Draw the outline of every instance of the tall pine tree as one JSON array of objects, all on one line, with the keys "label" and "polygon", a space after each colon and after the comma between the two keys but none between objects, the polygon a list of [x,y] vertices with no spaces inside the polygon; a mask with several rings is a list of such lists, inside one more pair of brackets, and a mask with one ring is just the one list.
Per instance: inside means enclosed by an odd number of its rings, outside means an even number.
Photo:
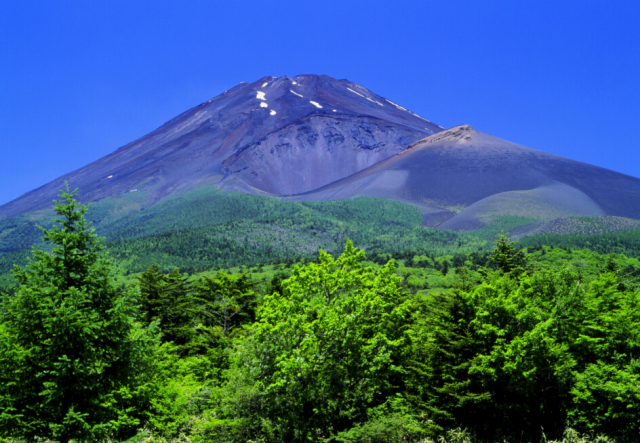
[{"label": "tall pine tree", "polygon": [[58,216],[52,229],[43,229],[43,240],[51,245],[51,252],[33,248],[33,258],[24,269],[16,266],[14,277],[19,285],[14,296],[4,297],[0,306],[0,435],[22,438],[32,441],[37,437],[54,439],[67,443],[70,439],[97,441],[138,425],[135,411],[130,402],[131,395],[146,370],[155,340],[150,330],[140,328],[134,321],[139,294],[134,290],[118,291],[114,283],[111,264],[103,248],[102,243],[84,217],[88,207],[75,202],[77,191],[69,192],[68,184],[54,207]]}]

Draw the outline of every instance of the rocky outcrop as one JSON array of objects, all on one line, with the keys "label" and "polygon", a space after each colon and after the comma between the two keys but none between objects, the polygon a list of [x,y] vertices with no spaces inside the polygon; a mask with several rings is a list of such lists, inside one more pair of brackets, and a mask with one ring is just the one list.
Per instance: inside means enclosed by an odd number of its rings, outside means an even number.
[{"label": "rocky outcrop", "polygon": [[310,191],[355,173],[396,154],[405,148],[410,141],[420,136],[420,132],[407,127],[376,118],[363,116],[316,114],[294,122],[248,146],[226,160],[223,164],[228,172],[236,175],[252,187],[277,195],[290,195]]}]

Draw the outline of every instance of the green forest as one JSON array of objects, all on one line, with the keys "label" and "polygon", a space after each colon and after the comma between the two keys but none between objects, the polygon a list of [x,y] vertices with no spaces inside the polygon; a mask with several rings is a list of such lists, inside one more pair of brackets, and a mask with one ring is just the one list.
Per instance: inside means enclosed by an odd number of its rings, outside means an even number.
[{"label": "green forest", "polygon": [[2,221],[3,248],[0,263],[0,438],[9,443],[40,441],[75,442],[416,442],[429,443],[516,442],[637,442],[640,438],[640,236],[637,230],[603,228],[601,220],[567,220],[559,227],[512,241],[502,230],[514,231],[532,221],[501,217],[477,233],[459,233],[422,227],[420,211],[408,205],[374,198],[332,202],[292,202],[202,190],[139,210],[145,196],[133,195],[126,200],[102,202],[88,207],[77,202],[77,193],[66,190],[56,203],[53,213]]},{"label": "green forest", "polygon": [[[133,193],[92,203],[87,218],[105,240],[105,247],[114,261],[119,275],[134,276],[157,264],[164,273],[178,267],[180,272],[194,273],[250,266],[299,263],[317,258],[320,249],[335,255],[342,252],[348,238],[370,258],[383,257],[409,262],[411,257],[428,255],[433,258],[451,256],[447,260],[457,267],[471,254],[476,265],[481,255],[483,265],[496,237],[502,231],[512,234],[520,248],[537,248],[543,245],[575,250],[587,249],[606,255],[611,253],[640,258],[640,231],[637,221],[615,217],[575,217],[554,221],[553,225],[528,218],[515,216],[498,216],[480,230],[463,233],[421,226],[422,214],[418,208],[400,202],[377,198],[362,198],[334,201],[290,201],[234,192],[222,193],[214,187],[203,186],[186,193],[167,198],[150,206],[150,197],[143,192]],[[52,211],[42,211],[0,221],[0,287],[15,285],[11,275],[14,264],[26,266],[32,245],[46,249],[48,245],[42,241],[39,226],[51,228]]]}]

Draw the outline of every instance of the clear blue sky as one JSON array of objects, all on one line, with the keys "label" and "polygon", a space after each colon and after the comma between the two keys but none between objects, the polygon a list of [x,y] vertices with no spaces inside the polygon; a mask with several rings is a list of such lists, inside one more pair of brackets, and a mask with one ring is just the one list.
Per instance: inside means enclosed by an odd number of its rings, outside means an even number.
[{"label": "clear blue sky", "polygon": [[393,1],[160,1],[24,1],[3,2],[0,20],[0,204],[101,157],[152,130],[183,111],[243,81],[254,81],[266,75],[324,74],[357,82],[445,127],[466,123],[477,129],[517,143],[640,177],[640,2],[571,0]]}]

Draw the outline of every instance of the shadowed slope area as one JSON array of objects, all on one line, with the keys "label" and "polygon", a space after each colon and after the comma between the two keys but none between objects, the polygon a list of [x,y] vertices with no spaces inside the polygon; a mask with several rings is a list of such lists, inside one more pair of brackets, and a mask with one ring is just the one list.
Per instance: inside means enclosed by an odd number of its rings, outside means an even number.
[{"label": "shadowed slope area", "polygon": [[386,197],[418,205],[425,213],[425,222],[432,214],[436,224],[451,218],[440,226],[455,229],[474,229],[485,223],[485,218],[493,214],[511,213],[522,216],[547,219],[573,215],[614,215],[640,219],[640,179],[515,144],[474,130],[469,125],[462,125],[420,140],[398,154],[371,167],[312,192],[293,197],[304,200],[352,198],[358,196]]},{"label": "shadowed slope area", "polygon": [[[65,175],[0,207],[0,219],[48,207],[66,179],[72,188],[79,187],[81,201],[96,201],[134,191],[146,191],[149,195],[149,204],[154,203],[169,195],[201,185],[218,183],[233,170],[246,180],[251,192],[252,186],[278,193],[301,193],[354,173],[396,153],[420,138],[441,131],[440,127],[352,82],[316,75],[304,75],[295,77],[265,77],[253,83],[242,83],[218,96],[187,111],[148,134],[89,165]],[[284,133],[288,148],[279,147],[275,158],[286,150],[283,161],[291,163],[303,173],[314,176],[313,181],[281,179],[269,168],[255,169],[261,174],[258,182],[251,181],[251,172],[242,172],[244,167],[257,165],[253,158],[272,155],[270,149],[276,149]],[[338,155],[329,155],[327,167],[319,164],[316,172],[312,165],[328,142]],[[336,158],[343,165],[339,171],[325,174],[335,163]],[[232,156],[228,163],[230,170],[222,164]],[[281,181],[271,185],[270,178]]]}]

